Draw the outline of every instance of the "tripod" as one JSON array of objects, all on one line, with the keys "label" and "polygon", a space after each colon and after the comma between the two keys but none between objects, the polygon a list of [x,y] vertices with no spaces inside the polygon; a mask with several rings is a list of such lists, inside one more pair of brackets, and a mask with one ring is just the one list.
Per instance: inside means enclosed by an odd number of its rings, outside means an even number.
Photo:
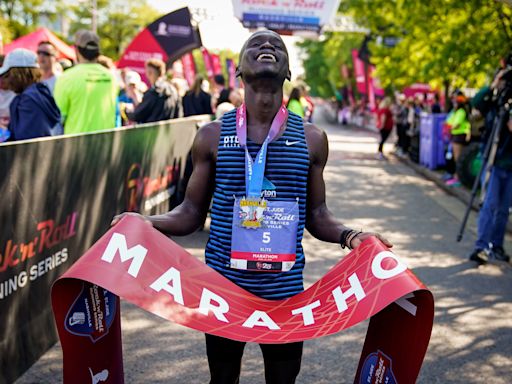
[{"label": "tripod", "polygon": [[473,184],[471,195],[457,238],[457,242],[461,242],[468,219],[479,187],[481,183],[482,176],[485,171],[485,177],[482,185],[480,199],[482,204],[485,198],[486,190],[495,158],[499,142],[500,134],[502,128],[509,113],[511,105],[510,104],[511,100],[507,100],[501,108],[499,108],[498,113],[493,122],[491,133],[485,147],[483,155],[483,164]]}]

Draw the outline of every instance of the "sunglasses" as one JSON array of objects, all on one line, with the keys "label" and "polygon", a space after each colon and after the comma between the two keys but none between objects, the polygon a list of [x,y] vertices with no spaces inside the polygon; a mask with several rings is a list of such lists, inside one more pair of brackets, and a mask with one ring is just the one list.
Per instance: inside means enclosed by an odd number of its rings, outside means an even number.
[{"label": "sunglasses", "polygon": [[47,57],[54,56],[53,54],[45,51],[37,51],[37,55],[42,55]]}]

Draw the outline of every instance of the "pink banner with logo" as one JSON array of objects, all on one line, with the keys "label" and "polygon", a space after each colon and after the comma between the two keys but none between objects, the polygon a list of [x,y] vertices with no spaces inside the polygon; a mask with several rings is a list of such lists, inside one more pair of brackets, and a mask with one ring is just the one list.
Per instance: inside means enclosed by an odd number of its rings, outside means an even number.
[{"label": "pink banner with logo", "polygon": [[187,82],[190,87],[194,83],[196,75],[196,67],[193,55],[192,53],[186,53],[186,54],[182,56],[181,60],[183,68],[184,76],[187,81]]},{"label": "pink banner with logo", "polygon": [[354,69],[354,73],[356,82],[357,89],[360,94],[366,94],[366,81],[365,66],[363,61],[359,59],[358,55],[358,51],[354,49],[352,52],[352,56]]},{"label": "pink banner with logo", "polygon": [[236,83],[236,67],[235,62],[231,59],[226,59],[226,66],[228,74],[229,80],[228,78],[228,83],[229,87],[233,89],[237,88]]},{"label": "pink banner with logo", "polygon": [[207,76],[210,80],[213,79],[214,73],[211,56],[209,52],[205,47],[201,47],[201,53],[202,53],[205,66],[205,71],[206,69]]},{"label": "pink banner with logo", "polygon": [[220,58],[220,56],[216,54],[210,54],[212,65],[212,67],[214,75],[217,75],[222,74],[222,68]]},{"label": "pink banner with logo", "polygon": [[52,303],[64,357],[64,383],[88,382],[98,374],[105,383],[124,383],[123,373],[119,298],[121,298],[170,321],[207,333],[237,340],[262,343],[284,343],[321,337],[339,332],[371,317],[364,348],[355,374],[354,383],[414,383],[417,377],[429,342],[433,319],[433,296],[400,259],[375,238],[370,238],[335,265],[317,282],[303,292],[287,299],[274,301],[260,298],[244,290],[201,262],[171,240],[138,218],[127,217],[112,228],[55,283],[52,290]]}]

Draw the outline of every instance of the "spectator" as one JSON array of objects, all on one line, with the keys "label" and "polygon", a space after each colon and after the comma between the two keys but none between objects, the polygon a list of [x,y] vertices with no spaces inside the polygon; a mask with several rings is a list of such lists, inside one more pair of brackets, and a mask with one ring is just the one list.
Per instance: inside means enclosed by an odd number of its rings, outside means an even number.
[{"label": "spectator", "polygon": [[[14,92],[7,88],[7,82],[0,77],[0,142],[6,141],[10,136],[10,131],[8,130],[8,126],[10,118],[10,113],[9,108],[10,104],[16,95]],[[0,55],[0,67],[2,66],[4,61],[5,57],[4,55]]]},{"label": "spectator", "polygon": [[144,94],[142,101],[138,103],[133,99],[135,108],[132,112],[126,112],[128,119],[141,123],[153,122],[177,118],[182,116],[182,103],[177,90],[165,77],[165,64],[162,60],[156,59],[149,59],[145,64],[146,76],[151,84],[151,88],[147,90]]},{"label": "spectator", "polygon": [[225,113],[231,111],[232,109],[237,108],[242,104],[243,100],[243,98],[239,90],[233,89],[230,93],[229,98],[230,99],[226,102],[221,103],[217,108],[215,113],[216,119],[220,119]]},{"label": "spectator", "polygon": [[291,92],[286,106],[288,110],[290,110],[304,119],[305,115],[305,113],[304,109],[300,100],[302,96],[301,91],[299,87],[294,87]]},{"label": "spectator", "polygon": [[229,95],[232,89],[228,87],[227,89],[225,86],[225,79],[223,75],[219,74],[214,76],[215,88],[215,95],[212,101],[214,102],[215,107],[218,107],[221,103],[228,102],[229,102]]},{"label": "spectator", "polygon": [[204,80],[204,77],[200,75],[196,76],[196,77],[191,89],[187,91],[183,99],[183,108],[185,117],[194,115],[211,114],[213,113],[211,105],[211,95],[202,89],[202,85]]},{"label": "spectator", "polygon": [[37,57],[34,53],[28,50],[20,48],[14,50],[6,57],[3,65],[0,69],[0,75],[7,83],[7,87],[17,94],[10,104],[10,120],[8,128],[11,134],[10,140],[21,140],[28,139],[56,134],[59,130],[61,116],[58,108],[47,85],[40,82],[41,78],[41,71],[38,66]]},{"label": "spectator", "polygon": [[377,112],[377,127],[379,130],[381,138],[378,149],[378,159],[385,159],[383,152],[383,146],[385,142],[388,138],[392,130],[394,125],[393,116],[391,109],[391,100],[389,97],[385,97],[380,103]]},{"label": "spectator", "polygon": [[304,117],[305,121],[312,123],[312,119],[314,108],[314,104],[310,96],[309,95],[309,86],[302,84],[298,86],[301,92],[301,96],[300,101],[302,105],[304,112]]},{"label": "spectator", "polygon": [[56,54],[57,52],[55,46],[51,42],[47,41],[42,41],[38,43],[37,53],[37,57],[38,63],[42,73],[42,82],[46,84],[52,93],[53,94],[57,78],[60,74],[58,66],[60,65],[57,61]]},{"label": "spectator", "polygon": [[[499,109],[507,107],[499,102],[506,94],[508,85],[503,76],[508,72],[506,70],[497,72],[489,90],[489,96],[495,91],[499,96],[494,102],[491,97],[487,102],[483,100],[479,103],[480,111],[486,115],[486,120],[490,123],[485,130],[492,131],[494,118],[499,119],[500,114],[504,113],[504,119],[498,133],[498,142],[494,162],[491,168],[484,200],[478,216],[477,237],[473,251],[469,254],[469,259],[475,261],[479,264],[485,264],[490,257],[499,261],[510,262],[510,256],[506,252],[503,246],[510,208],[512,204],[512,115],[510,111]],[[508,54],[504,65],[512,66],[512,55]],[[484,141],[492,140],[489,133],[484,135]]]},{"label": "spectator", "polygon": [[133,111],[135,102],[138,105],[141,101],[143,97],[144,92],[147,88],[141,79],[141,77],[136,71],[127,70],[124,75],[123,78],[125,86],[120,92],[118,98],[119,107],[120,111],[123,121],[122,120],[123,125],[128,125],[132,123],[126,114],[126,111]]},{"label": "spectator", "polygon": [[118,86],[113,73],[97,62],[100,54],[99,36],[89,30],[79,30],[75,36],[75,47],[78,60],[78,64],[66,70],[57,80],[54,92],[55,99],[63,115],[64,121],[64,130],[65,134],[91,132],[115,127],[116,121],[116,100],[118,92]]},{"label": "spectator", "polygon": [[434,96],[434,103],[432,104],[431,111],[432,114],[437,114],[442,113],[442,110],[440,102],[440,98],[438,93],[435,93]]},{"label": "spectator", "polygon": [[407,135],[407,131],[409,127],[407,119],[409,111],[405,95],[401,94],[398,98],[398,106],[396,116],[396,130],[398,139],[397,148],[396,152],[397,156],[402,157],[406,155],[408,150],[408,146],[409,136]]},{"label": "spectator", "polygon": [[[447,120],[446,123],[449,127],[450,131],[450,142],[452,149],[453,159],[456,165],[464,146],[469,142],[471,131],[471,127],[468,118],[466,97],[463,95],[459,95],[455,97],[454,112]],[[453,178],[447,180],[445,184],[452,186],[458,186],[460,183],[456,174],[454,174]]]}]

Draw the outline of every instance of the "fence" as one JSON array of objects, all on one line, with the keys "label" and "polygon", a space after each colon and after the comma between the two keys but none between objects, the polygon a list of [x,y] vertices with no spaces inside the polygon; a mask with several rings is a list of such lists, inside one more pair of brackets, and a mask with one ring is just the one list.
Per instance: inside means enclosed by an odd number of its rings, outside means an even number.
[{"label": "fence", "polygon": [[52,282],[76,261],[90,245],[106,231],[113,216],[121,211],[136,211],[146,214],[163,213],[178,203],[183,196],[185,168],[198,123],[207,121],[208,115],[85,134],[36,139],[0,145],[0,325],[0,384],[12,382],[41,356],[57,339],[50,301],[50,290]]}]

